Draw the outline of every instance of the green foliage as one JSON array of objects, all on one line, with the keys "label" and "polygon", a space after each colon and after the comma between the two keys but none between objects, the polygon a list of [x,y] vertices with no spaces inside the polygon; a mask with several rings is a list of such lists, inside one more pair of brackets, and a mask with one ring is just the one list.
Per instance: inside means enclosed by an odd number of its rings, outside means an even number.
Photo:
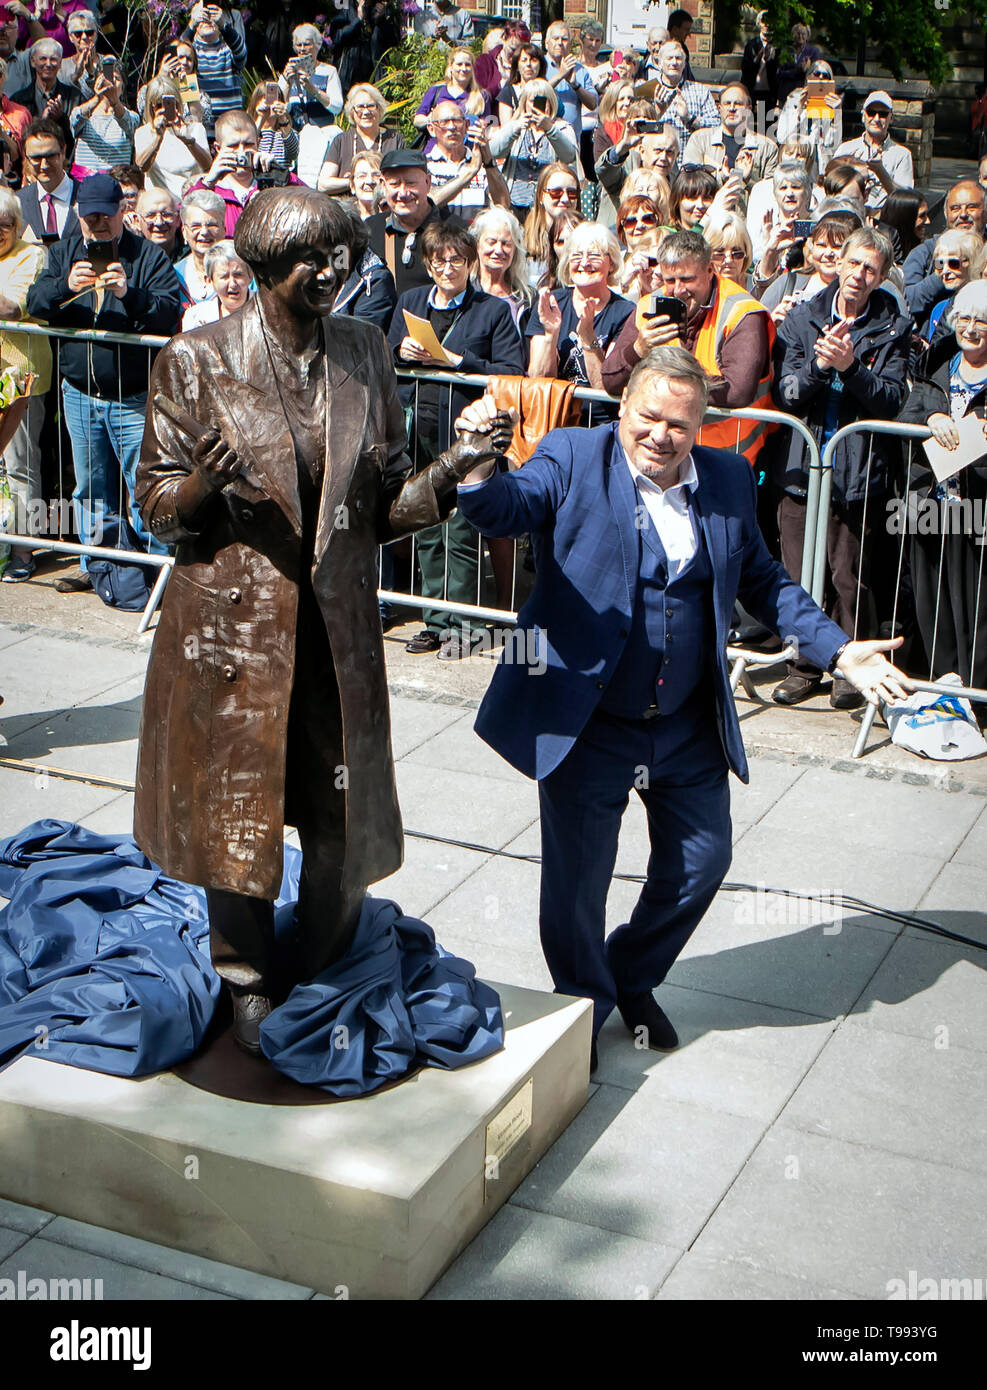
[{"label": "green foliage", "polygon": [[[418,133],[412,118],[429,86],[443,83],[449,49],[435,44],[421,35],[414,35],[384,55],[375,74],[374,82],[399,117],[401,132],[409,145]],[[388,124],[394,123],[390,114],[385,118]]]},{"label": "green foliage", "polygon": [[923,76],[936,87],[949,79],[953,68],[943,39],[942,28],[956,25],[962,16],[972,16],[982,27],[987,17],[987,0],[917,0],[813,0],[813,4],[786,0],[766,0],[764,7],[783,62],[791,55],[790,26],[800,21],[809,25],[814,35],[829,52],[854,57],[863,33],[869,46],[877,49],[877,63],[900,80],[906,68]]}]

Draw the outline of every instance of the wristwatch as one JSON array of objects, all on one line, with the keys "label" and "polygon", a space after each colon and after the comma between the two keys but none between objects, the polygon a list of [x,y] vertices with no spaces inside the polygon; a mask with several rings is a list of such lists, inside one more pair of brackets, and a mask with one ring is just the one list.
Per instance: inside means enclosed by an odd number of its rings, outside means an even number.
[{"label": "wristwatch", "polygon": [[846,649],[851,644],[848,638],[838,649],[827,668],[829,674],[834,675],[842,657]]}]

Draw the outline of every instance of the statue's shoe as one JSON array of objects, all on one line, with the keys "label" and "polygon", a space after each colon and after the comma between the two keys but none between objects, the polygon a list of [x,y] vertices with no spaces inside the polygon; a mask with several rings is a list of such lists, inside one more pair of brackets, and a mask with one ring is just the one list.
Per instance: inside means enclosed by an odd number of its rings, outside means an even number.
[{"label": "statue's shoe", "polygon": [[253,993],[231,991],[234,1015],[233,1036],[235,1043],[245,1052],[252,1056],[262,1057],[260,1042],[260,1025],[272,1011],[272,1002],[267,996]]}]

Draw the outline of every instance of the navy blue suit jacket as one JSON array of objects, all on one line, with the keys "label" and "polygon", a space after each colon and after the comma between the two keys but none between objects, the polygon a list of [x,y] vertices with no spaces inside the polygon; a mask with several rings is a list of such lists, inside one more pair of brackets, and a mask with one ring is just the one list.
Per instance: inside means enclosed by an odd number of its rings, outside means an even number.
[{"label": "navy blue suit jacket", "polygon": [[[552,772],[569,752],[596,708],[622,654],[630,628],[639,564],[635,512],[640,500],[617,438],[617,423],[590,429],[575,428],[551,431],[520,471],[494,474],[483,486],[459,491],[458,506],[464,517],[486,537],[515,537],[531,532],[537,575],[534,591],[518,616],[519,633],[496,670],[476,720],[476,732],[522,773],[540,779]],[[712,564],[716,647],[710,654],[719,733],[730,768],[745,782],[748,769],[724,652],[736,598],[763,623],[783,637],[797,636],[802,654],[825,670],[847,637],[769,554],[756,522],[756,482],[750,465],[739,455],[696,446],[692,451],[699,483],[691,499]]]}]

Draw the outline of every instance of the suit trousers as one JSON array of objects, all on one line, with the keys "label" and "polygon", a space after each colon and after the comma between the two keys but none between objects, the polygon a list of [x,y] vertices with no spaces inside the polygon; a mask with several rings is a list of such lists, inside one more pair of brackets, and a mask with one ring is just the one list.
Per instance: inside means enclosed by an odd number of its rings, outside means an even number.
[{"label": "suit trousers", "polygon": [[348,883],[345,874],[347,770],[343,762],[342,718],[333,660],[322,615],[309,583],[300,587],[296,640],[295,674],[289,711],[285,776],[285,824],[297,827],[302,854],[298,904],[292,938],[274,943],[274,902],[207,887],[212,962],[218,974],[232,987],[250,992],[283,996],[295,982],[310,980],[345,954],[355,932],[367,885]]},{"label": "suit trousers", "polygon": [[[646,992],[659,985],[711,904],[731,861],[731,828],[727,763],[718,733],[711,695],[697,691],[678,713],[648,721],[620,719],[596,712],[560,766],[539,782],[542,841],[540,924],[542,946],[557,992],[587,997],[594,1002],[594,1036],[621,995]],[[616,860],[620,823],[633,788],[646,807],[651,848],[646,881],[631,917],[605,938],[606,902]]]}]

